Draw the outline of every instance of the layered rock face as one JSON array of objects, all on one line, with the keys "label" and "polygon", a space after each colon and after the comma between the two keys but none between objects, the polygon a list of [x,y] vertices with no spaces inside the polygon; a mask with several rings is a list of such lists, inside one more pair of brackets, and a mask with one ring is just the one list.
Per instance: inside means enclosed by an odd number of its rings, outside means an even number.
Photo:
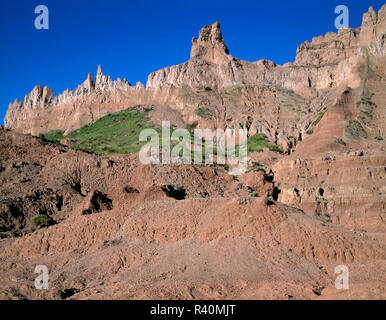
[{"label": "layered rock face", "polygon": [[[317,96],[316,91],[335,88],[341,85],[359,86],[360,80],[356,67],[363,53],[361,47],[367,47],[372,55],[385,55],[385,5],[377,13],[371,8],[363,17],[363,27],[355,29],[341,29],[337,34],[331,33],[313,39],[312,43],[306,42],[298,47],[295,64],[289,63],[283,66],[279,66],[272,62],[265,60],[250,62],[240,60],[230,55],[218,23],[204,27],[200,32],[199,37],[192,40],[191,58],[183,64],[166,68],[150,74],[145,91],[143,84],[139,83],[133,88],[125,79],[113,81],[102,73],[100,65],[94,82],[91,74],[75,91],[67,90],[55,98],[51,88],[36,86],[31,93],[26,96],[23,102],[17,100],[10,106],[4,121],[7,127],[26,133],[36,134],[53,129],[71,130],[88,123],[110,112],[117,111],[131,104],[147,103],[152,104],[167,104],[173,108],[179,108],[178,104],[183,102],[188,110],[192,103],[187,99],[181,101],[181,95],[186,95],[186,91],[198,88],[225,88],[260,85],[272,85],[297,91],[307,99]],[[66,113],[66,120],[55,124],[56,128],[49,125],[50,111],[46,110],[51,107],[56,107],[55,115]],[[83,109],[91,104],[100,111],[83,117],[78,114],[85,114]],[[171,92],[170,88],[178,89]]]},{"label": "layered rock face", "polygon": [[191,57],[189,61],[180,65],[163,69],[150,74],[147,84],[149,88],[155,87],[174,86],[181,87],[185,86],[204,87],[227,87],[239,85],[262,83],[273,83],[287,88],[312,87],[318,89],[330,88],[345,82],[349,76],[353,76],[353,68],[361,54],[361,46],[369,47],[373,55],[385,55],[385,29],[385,5],[376,13],[371,6],[368,13],[364,14],[362,28],[342,28],[338,33],[328,32],[325,36],[315,37],[311,43],[307,41],[298,47],[295,64],[289,63],[283,66],[277,66],[272,62],[264,60],[252,63],[234,58],[230,55],[220,30],[220,26],[218,22],[202,28],[198,41],[193,37],[192,44]]},{"label": "layered rock face", "polygon": [[[24,102],[17,100],[12,104],[10,104],[10,110],[13,109],[19,110],[24,109],[42,109],[60,105],[77,98],[90,95],[94,93],[100,93],[109,92],[128,89],[132,87],[126,79],[122,80],[118,79],[112,82],[111,78],[103,74],[100,66],[98,66],[96,78],[94,83],[92,74],[88,74],[87,79],[74,90],[72,92],[68,89],[61,94],[55,97],[52,89],[46,86],[44,88],[40,85],[35,86],[31,93],[25,96]],[[8,123],[9,121],[7,115],[5,119],[5,125],[8,127],[13,125]]]},{"label": "layered rock face", "polygon": [[[367,48],[371,55],[385,55],[385,5],[376,13],[371,7],[363,18],[363,27],[355,29],[342,29],[337,33],[328,33],[324,36],[314,38],[311,43],[307,42],[299,46],[295,62],[280,66],[266,60],[254,62],[242,61],[230,55],[218,22],[204,27],[200,32],[198,39],[193,38],[190,58],[187,62],[150,73],[146,88],[140,82],[134,87],[129,84],[126,79],[113,81],[98,68],[95,81],[90,73],[85,81],[74,91],[67,90],[56,97],[50,88],[37,86],[25,97],[24,102],[16,101],[10,105],[4,121],[6,127],[25,133],[39,134],[55,129],[69,132],[91,122],[109,113],[118,111],[136,104],[147,104],[163,106],[178,111],[186,123],[199,120],[201,126],[210,126],[206,119],[197,119],[195,112],[198,108],[208,109],[210,114],[215,115],[217,126],[223,128],[247,127],[251,134],[258,132],[264,132],[272,142],[279,143],[287,152],[303,136],[309,125],[321,110],[332,104],[340,87],[349,86],[354,88],[360,86],[362,74],[358,71],[363,59],[363,48]],[[294,119],[287,123],[288,129],[278,127],[279,119],[289,116]],[[293,98],[279,96],[286,90],[294,90],[297,95]],[[251,113],[249,119],[244,119],[246,109]],[[288,112],[288,106],[294,106],[296,112]],[[197,94],[197,90],[208,89],[206,91]],[[229,97],[230,89],[233,97]]]},{"label": "layered rock face", "polygon": [[188,61],[180,65],[174,66],[157,71],[150,74],[147,84],[147,88],[169,87],[209,87],[213,88],[222,87],[229,87],[233,85],[241,84],[247,76],[242,68],[244,62],[232,57],[229,52],[220,29],[220,24],[217,22],[212,25],[206,26],[201,30],[198,39],[193,38],[192,42],[191,57]]},{"label": "layered rock face", "polygon": [[[335,223],[360,231],[382,234],[386,231],[385,216],[386,193],[384,180],[385,172],[385,144],[383,139],[386,129],[386,90],[386,56],[372,56],[370,60],[371,74],[358,90],[345,89],[340,98],[326,112],[312,134],[306,136],[293,154],[279,161],[272,166],[277,184],[281,184],[278,199],[283,202],[301,208],[310,215],[319,216],[326,216]],[[370,100],[363,101],[362,92],[369,92]]]},{"label": "layered rock face", "polygon": [[[364,14],[362,28],[345,29],[316,38],[299,46],[295,63],[280,66],[266,60],[250,63],[230,56],[218,23],[204,27],[197,38],[193,38],[191,56],[187,62],[152,73],[145,88],[140,82],[134,88],[125,80],[113,81],[98,68],[95,79],[91,74],[75,91],[67,91],[56,97],[48,87],[37,86],[23,101],[11,104],[6,116],[6,128],[0,127],[0,299],[354,299],[385,299],[386,249],[386,216],[385,161],[386,103],[385,4],[378,13],[371,8]],[[151,125],[159,126],[164,119],[179,127],[196,124],[198,128],[241,128],[250,136],[261,132],[283,148],[284,153],[266,150],[248,153],[248,171],[242,176],[232,176],[220,165],[143,165],[136,154],[101,156],[74,150],[61,144],[48,142],[19,132],[36,134],[54,129],[69,132],[109,114],[139,104]],[[35,290],[33,267],[42,264],[50,269],[50,290]],[[334,267],[343,264],[349,268],[350,290],[336,290]],[[50,216],[50,225],[37,226],[33,220],[36,215]]]},{"label": "layered rock face", "polygon": [[307,41],[299,46],[297,50],[296,65],[311,65],[322,66],[328,64],[336,64],[351,57],[360,55],[362,46],[368,47],[373,56],[382,56],[386,54],[386,10],[384,5],[377,13],[371,6],[368,12],[363,15],[362,24],[360,28],[341,28],[338,33],[328,32],[325,36],[321,36],[313,38],[311,43]]},{"label": "layered rock face", "polygon": [[244,61],[236,58],[230,55],[220,29],[220,24],[217,22],[212,25],[206,26],[201,30],[198,40],[194,37],[192,41],[191,58],[186,62],[179,65],[170,67],[151,73],[148,79],[147,88],[173,87],[182,88],[186,87],[203,88],[207,87],[212,88],[229,88],[237,86],[264,84],[271,84],[282,86],[287,88],[304,87],[310,87],[310,76],[315,77],[315,84],[317,81],[318,74],[313,74],[311,68],[294,68],[290,65],[287,67],[281,67],[270,61],[266,60],[262,60],[255,62]]}]

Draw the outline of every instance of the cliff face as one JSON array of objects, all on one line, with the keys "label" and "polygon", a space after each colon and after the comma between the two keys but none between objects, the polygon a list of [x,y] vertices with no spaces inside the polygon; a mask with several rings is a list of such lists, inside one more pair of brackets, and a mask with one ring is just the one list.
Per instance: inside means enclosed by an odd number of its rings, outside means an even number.
[{"label": "cliff face", "polygon": [[322,66],[328,64],[336,64],[351,57],[360,55],[360,48],[363,46],[368,47],[373,56],[381,56],[386,54],[386,10],[384,5],[377,14],[372,7],[363,16],[362,26],[359,28],[341,28],[338,33],[328,32],[325,36],[321,36],[313,38],[311,43],[307,41],[298,47],[296,61],[296,65],[311,65]]},{"label": "cliff face", "polygon": [[[86,96],[96,93],[104,93],[133,88],[125,78],[123,81],[119,79],[113,82],[111,78],[103,74],[100,66],[98,66],[96,78],[94,83],[92,74],[88,74],[87,79],[74,90],[70,91],[69,89],[65,90],[62,94],[55,96],[51,88],[47,87],[43,87],[40,85],[35,86],[31,92],[25,96],[24,102],[17,100],[8,107],[11,109],[41,109],[62,104],[67,102],[75,98]],[[5,120],[8,120],[7,115]]]},{"label": "cliff face", "polygon": [[[253,63],[236,59],[230,55],[221,32],[219,23],[217,22],[210,26],[206,26],[202,29],[198,40],[193,38],[190,60],[180,65],[170,67],[151,73],[147,83],[148,88],[171,86],[181,87],[185,86],[204,87],[227,87],[239,85],[262,83],[274,83],[288,88],[313,86],[318,89],[327,88],[344,81],[350,71],[355,59],[361,56],[360,48],[363,46],[368,47],[373,55],[384,55],[386,51],[385,41],[386,37],[385,5],[376,13],[372,7],[363,15],[363,24],[361,28],[341,29],[338,33],[328,32],[325,36],[315,37],[311,43],[307,41],[299,46],[295,64],[287,64],[282,67],[268,61],[261,61]],[[335,83],[325,81],[326,78],[335,79]]]},{"label": "cliff face", "polygon": [[[190,59],[182,64],[165,68],[150,74],[145,88],[140,82],[134,87],[129,84],[126,79],[113,81],[107,76],[103,74],[99,65],[95,80],[90,73],[86,80],[74,91],[67,90],[55,97],[50,88],[37,86],[25,98],[23,102],[17,100],[10,105],[4,121],[6,127],[25,133],[39,134],[54,129],[59,129],[69,132],[95,120],[109,113],[121,110],[135,104],[151,104],[169,107],[180,112],[185,121],[195,120],[195,111],[197,107],[215,109],[221,114],[215,118],[219,127],[231,126],[236,127],[245,122],[242,115],[254,105],[266,106],[264,112],[256,112],[253,117],[252,132],[265,131],[272,140],[277,142],[279,135],[283,136],[283,143],[288,145],[292,136],[297,137],[304,132],[315,112],[319,112],[323,99],[331,102],[339,91],[346,86],[357,88],[361,82],[362,74],[359,70],[364,58],[364,50],[372,56],[384,56],[386,52],[386,4],[377,13],[371,8],[364,14],[362,27],[354,29],[342,29],[337,33],[328,33],[324,36],[317,37],[300,45],[298,49],[295,63],[290,63],[280,66],[270,61],[262,60],[255,62],[242,61],[232,56],[227,47],[218,22],[201,28],[198,39],[193,38]],[[305,124],[291,133],[274,128],[276,115],[267,118],[263,113],[278,114],[283,117],[283,110],[275,97],[271,97],[271,91],[263,88],[275,88],[280,91],[292,90],[303,98],[305,104],[290,102],[298,107],[311,112],[291,124],[295,128],[300,122]],[[237,93],[232,101],[224,93],[235,88]],[[243,87],[248,88],[258,87],[262,88],[257,95],[249,93],[257,89],[237,90]],[[230,116],[226,113],[232,109],[232,105],[242,109]],[[206,93],[197,95],[197,90],[212,90],[212,94]]]}]

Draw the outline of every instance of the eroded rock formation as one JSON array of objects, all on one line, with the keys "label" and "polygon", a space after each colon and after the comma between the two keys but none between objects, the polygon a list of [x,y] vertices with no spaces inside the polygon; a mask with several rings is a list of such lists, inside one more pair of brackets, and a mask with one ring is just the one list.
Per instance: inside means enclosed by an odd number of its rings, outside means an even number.
[{"label": "eroded rock formation", "polygon": [[[5,119],[6,128],[0,127],[0,239],[0,299],[80,299],[84,298],[157,299],[385,299],[386,245],[385,133],[386,129],[386,56],[385,52],[386,10],[386,4],[377,13],[371,8],[364,14],[362,26],[320,36],[299,46],[295,62],[280,66],[270,61],[247,62],[231,57],[218,23],[204,27],[193,42],[189,61],[151,73],[146,88],[141,82],[132,87],[126,80],[113,81],[98,68],[95,79],[92,74],[74,91],[67,90],[57,97],[49,87],[36,86],[23,102],[17,100],[10,106]],[[71,139],[62,140],[62,144],[52,143],[22,133],[36,134],[59,128],[67,133],[106,115],[139,104],[138,110],[147,109],[148,122],[158,126],[164,119],[179,127],[194,124],[199,128],[243,128],[249,137],[261,132],[284,149],[284,154],[267,150],[248,153],[248,172],[240,177],[232,176],[219,165],[142,165],[137,154],[100,156],[70,149]],[[33,285],[35,274],[31,271],[38,264],[48,265],[50,273],[50,290],[36,290]],[[336,266],[343,264],[350,269],[350,290],[336,290],[334,283]],[[33,223],[35,215],[48,216],[52,224],[38,226]]]},{"label": "eroded rock formation", "polygon": [[[140,82],[134,87],[129,84],[126,79],[113,81],[107,76],[103,74],[99,65],[94,83],[92,74],[74,91],[67,90],[55,97],[51,89],[47,87],[36,86],[31,93],[26,96],[23,102],[17,100],[10,105],[5,120],[6,127],[26,133],[38,134],[52,129],[73,130],[111,112],[117,111],[134,104],[149,104],[166,105],[183,113],[186,118],[192,118],[194,112],[193,108],[202,103],[196,98],[192,99],[185,97],[198,89],[218,90],[256,86],[272,86],[296,91],[309,102],[324,94],[324,89],[332,92],[340,86],[358,87],[361,80],[357,70],[363,58],[363,48],[367,48],[372,56],[385,56],[385,20],[385,5],[376,13],[372,7],[364,14],[362,28],[342,29],[337,33],[328,32],[325,36],[315,37],[311,43],[307,41],[299,46],[295,63],[288,63],[282,66],[266,60],[251,62],[240,60],[230,55],[218,23],[204,27],[200,32],[198,39],[193,38],[190,58],[187,62],[151,73],[145,89]],[[221,99],[210,103],[218,108],[228,108],[223,101],[225,92],[219,92]],[[258,99],[265,104],[265,94]],[[239,104],[245,98],[241,95],[238,99]]]}]

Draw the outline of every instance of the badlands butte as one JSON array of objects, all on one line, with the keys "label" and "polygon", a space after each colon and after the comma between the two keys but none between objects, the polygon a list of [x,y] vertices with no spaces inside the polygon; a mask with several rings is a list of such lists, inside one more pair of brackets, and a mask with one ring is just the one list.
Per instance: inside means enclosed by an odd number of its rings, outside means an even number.
[{"label": "badlands butte", "polygon": [[[11,102],[0,133],[0,299],[386,299],[386,293],[385,135],[386,97],[386,4],[377,12],[370,6],[359,28],[344,28],[305,42],[298,47],[295,62],[279,65],[267,60],[252,62],[240,60],[230,54],[217,22],[202,28],[198,38],[193,38],[190,59],[184,63],[151,73],[145,87],[141,82],[133,86],[126,80],[112,80],[98,68],[96,76],[91,75],[75,90],[55,96],[49,87],[36,86],[22,101]],[[248,171],[243,175],[231,176],[224,165],[143,165],[138,158],[138,134],[140,128],[159,128],[164,119],[178,128],[243,129],[248,135]],[[48,266],[50,281],[48,290],[36,290],[34,285],[36,265]],[[335,286],[335,266],[346,265],[349,271],[349,290],[338,290]]]}]

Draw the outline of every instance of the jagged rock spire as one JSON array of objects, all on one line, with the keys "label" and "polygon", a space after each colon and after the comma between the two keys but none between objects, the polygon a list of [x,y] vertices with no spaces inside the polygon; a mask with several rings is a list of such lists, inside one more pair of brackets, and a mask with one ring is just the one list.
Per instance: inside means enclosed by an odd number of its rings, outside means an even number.
[{"label": "jagged rock spire", "polygon": [[99,63],[97,70],[97,72],[95,82],[95,86],[97,87],[102,81],[103,75],[101,67],[101,66]]},{"label": "jagged rock spire", "polygon": [[97,75],[101,75],[102,73],[101,65],[99,63],[97,70]]},{"label": "jagged rock spire", "polygon": [[191,58],[200,57],[208,61],[215,61],[224,56],[228,55],[229,51],[225,43],[224,38],[220,29],[220,22],[215,22],[214,24],[205,26],[200,30],[198,40],[194,37],[192,40]]}]

